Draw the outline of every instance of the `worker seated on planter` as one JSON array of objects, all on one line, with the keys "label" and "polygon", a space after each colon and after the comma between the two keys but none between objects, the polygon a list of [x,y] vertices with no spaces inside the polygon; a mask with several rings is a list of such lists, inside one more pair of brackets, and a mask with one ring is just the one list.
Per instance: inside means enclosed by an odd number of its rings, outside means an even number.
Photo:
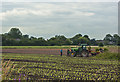
[{"label": "worker seated on planter", "polygon": [[89,46],[88,49],[89,53],[91,53],[91,46]]},{"label": "worker seated on planter", "polygon": [[69,48],[67,51],[67,56],[69,56],[70,52]]},{"label": "worker seated on planter", "polygon": [[71,49],[71,53],[73,53],[73,49]]},{"label": "worker seated on planter", "polygon": [[101,48],[98,50],[102,53],[103,53],[103,49]]}]

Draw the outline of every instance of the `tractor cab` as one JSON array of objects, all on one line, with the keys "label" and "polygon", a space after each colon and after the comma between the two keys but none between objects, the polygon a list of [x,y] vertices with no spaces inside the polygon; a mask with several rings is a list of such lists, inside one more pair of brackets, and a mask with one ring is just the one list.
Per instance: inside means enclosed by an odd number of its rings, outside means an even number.
[{"label": "tractor cab", "polygon": [[81,44],[81,48],[85,50],[86,50],[86,48],[87,44]]},{"label": "tractor cab", "polygon": [[87,50],[87,47],[86,49],[87,44],[81,44],[79,48],[78,49],[79,53],[80,52],[84,50]]}]

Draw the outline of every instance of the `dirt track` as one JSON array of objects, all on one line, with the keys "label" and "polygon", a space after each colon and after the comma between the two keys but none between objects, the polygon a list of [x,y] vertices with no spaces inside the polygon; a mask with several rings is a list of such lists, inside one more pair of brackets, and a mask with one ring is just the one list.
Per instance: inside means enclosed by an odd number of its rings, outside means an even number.
[{"label": "dirt track", "polygon": [[[16,53],[29,54],[42,54],[55,55],[60,55],[60,49],[2,49],[2,53]],[[67,53],[67,49],[63,49],[63,55],[66,55]]]}]

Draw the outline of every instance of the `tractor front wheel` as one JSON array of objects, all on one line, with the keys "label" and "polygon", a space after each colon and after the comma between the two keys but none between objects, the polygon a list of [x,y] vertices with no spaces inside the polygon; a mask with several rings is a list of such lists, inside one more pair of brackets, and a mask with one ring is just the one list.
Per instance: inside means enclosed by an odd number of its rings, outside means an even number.
[{"label": "tractor front wheel", "polygon": [[89,52],[85,50],[81,52],[81,56],[84,57],[89,57]]}]

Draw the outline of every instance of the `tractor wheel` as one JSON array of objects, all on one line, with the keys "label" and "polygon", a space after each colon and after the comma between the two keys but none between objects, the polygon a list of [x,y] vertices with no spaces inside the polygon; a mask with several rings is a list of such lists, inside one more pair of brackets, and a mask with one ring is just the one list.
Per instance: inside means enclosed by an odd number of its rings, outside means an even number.
[{"label": "tractor wheel", "polygon": [[89,52],[85,50],[84,49],[81,53],[81,56],[84,57],[89,57]]},{"label": "tractor wheel", "polygon": [[75,52],[71,52],[71,56],[74,57],[78,54],[74,51]]}]

